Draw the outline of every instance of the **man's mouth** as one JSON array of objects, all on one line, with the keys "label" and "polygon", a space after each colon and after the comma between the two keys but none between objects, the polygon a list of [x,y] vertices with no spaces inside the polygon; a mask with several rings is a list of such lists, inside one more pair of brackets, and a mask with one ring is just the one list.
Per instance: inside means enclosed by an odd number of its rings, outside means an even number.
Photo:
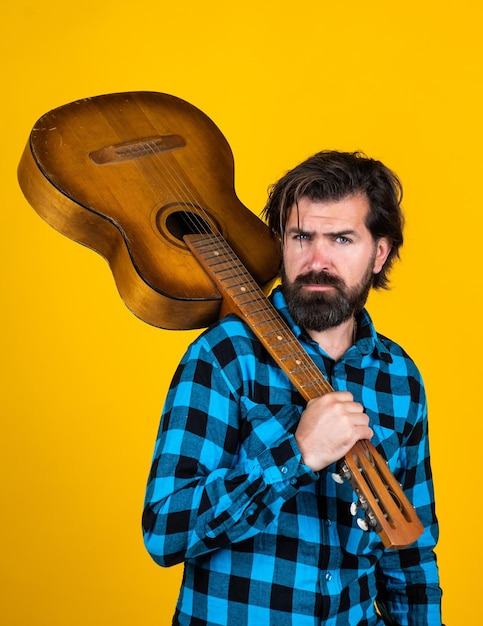
[{"label": "man's mouth", "polygon": [[324,272],[313,272],[308,274],[298,276],[295,280],[295,284],[299,286],[299,288],[309,291],[324,291],[334,289],[341,289],[343,282],[337,277]]},{"label": "man's mouth", "polygon": [[305,284],[305,283],[301,285],[301,288],[310,291],[324,291],[334,289],[336,288],[335,285],[323,283],[313,283]]}]

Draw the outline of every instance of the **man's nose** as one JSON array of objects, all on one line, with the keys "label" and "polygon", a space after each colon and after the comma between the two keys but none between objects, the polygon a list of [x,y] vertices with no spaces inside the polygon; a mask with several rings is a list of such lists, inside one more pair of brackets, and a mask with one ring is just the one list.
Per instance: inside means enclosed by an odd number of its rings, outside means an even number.
[{"label": "man's nose", "polygon": [[325,242],[314,242],[312,246],[310,251],[310,255],[308,261],[308,265],[309,269],[314,271],[329,270],[331,267],[331,259],[330,246]]}]

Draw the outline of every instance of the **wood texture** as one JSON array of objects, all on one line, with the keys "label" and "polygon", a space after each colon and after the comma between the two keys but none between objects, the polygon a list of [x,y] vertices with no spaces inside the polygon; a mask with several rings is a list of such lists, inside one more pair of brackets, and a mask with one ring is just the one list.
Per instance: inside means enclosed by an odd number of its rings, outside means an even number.
[{"label": "wood texture", "polygon": [[215,124],[203,113],[188,103],[170,95],[148,92],[136,92],[100,96],[68,104],[46,114],[36,123],[22,157],[18,172],[20,186],[31,205],[48,223],[65,235],[91,248],[107,258],[121,296],[128,307],[145,322],[168,329],[202,328],[216,320],[220,313],[221,297],[182,240],[183,219],[192,215],[227,239],[250,270],[260,285],[268,287],[277,275],[280,261],[278,244],[273,241],[265,224],[242,204],[235,195],[233,158],[229,145]]}]

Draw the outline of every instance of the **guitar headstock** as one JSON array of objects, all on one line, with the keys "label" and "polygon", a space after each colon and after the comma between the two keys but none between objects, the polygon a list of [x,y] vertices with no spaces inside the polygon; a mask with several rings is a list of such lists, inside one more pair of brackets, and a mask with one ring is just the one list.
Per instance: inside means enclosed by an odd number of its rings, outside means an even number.
[{"label": "guitar headstock", "polygon": [[[365,518],[357,518],[358,525],[365,530],[373,529],[378,533],[385,547],[391,549],[398,549],[406,547],[415,542],[422,533],[424,529],[413,507],[405,495],[401,487],[390,471],[385,461],[369,441],[360,441],[345,456],[340,466],[340,473],[333,476],[338,483],[343,479],[349,480],[357,496],[360,508],[364,511]],[[357,507],[350,507],[353,515],[357,515]]]}]

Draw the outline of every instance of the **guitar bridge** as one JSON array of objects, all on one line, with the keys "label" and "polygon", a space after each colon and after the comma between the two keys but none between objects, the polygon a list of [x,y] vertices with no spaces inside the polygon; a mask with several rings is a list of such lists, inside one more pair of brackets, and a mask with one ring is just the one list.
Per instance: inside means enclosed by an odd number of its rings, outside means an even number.
[{"label": "guitar bridge", "polygon": [[89,154],[90,159],[98,165],[103,165],[122,162],[147,157],[181,148],[185,146],[185,141],[180,135],[166,135],[164,136],[155,136],[138,139],[113,145],[106,146]]}]

